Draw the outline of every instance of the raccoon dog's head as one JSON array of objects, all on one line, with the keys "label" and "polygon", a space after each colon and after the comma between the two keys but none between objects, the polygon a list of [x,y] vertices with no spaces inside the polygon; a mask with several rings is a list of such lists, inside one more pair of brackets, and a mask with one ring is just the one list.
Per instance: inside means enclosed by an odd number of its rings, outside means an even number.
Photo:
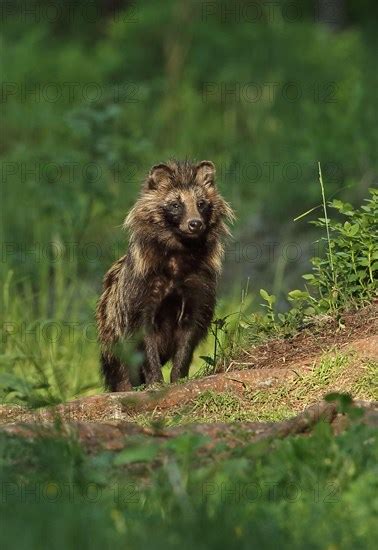
[{"label": "raccoon dog's head", "polygon": [[186,162],[169,161],[171,162],[156,165],[151,169],[143,187],[141,196],[127,218],[125,223],[136,233],[144,239],[150,238],[172,247],[180,247],[209,239],[217,238],[228,232],[224,221],[231,221],[233,213],[230,207],[217,191],[215,180],[215,165],[210,161],[203,161],[197,164]]}]

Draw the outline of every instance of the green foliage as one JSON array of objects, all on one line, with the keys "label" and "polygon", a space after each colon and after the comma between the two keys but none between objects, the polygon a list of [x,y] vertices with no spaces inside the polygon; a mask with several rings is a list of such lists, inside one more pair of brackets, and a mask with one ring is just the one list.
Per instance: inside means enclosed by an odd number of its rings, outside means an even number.
[{"label": "green foliage", "polygon": [[378,534],[376,521],[378,481],[376,466],[378,443],[376,431],[364,425],[355,425],[338,437],[334,437],[327,425],[319,424],[311,436],[228,447],[224,444],[207,445],[207,439],[197,435],[186,434],[172,439],[150,441],[137,438],[119,453],[104,452],[97,455],[85,455],[74,440],[60,438],[38,439],[28,442],[2,435],[0,439],[0,483],[2,488],[0,544],[5,548],[41,548],[41,541],[50,541],[55,549],[81,546],[95,548],[215,548],[334,548],[375,548]]},{"label": "green foliage", "polygon": [[[10,266],[37,280],[39,272],[31,254],[20,264],[19,245],[33,248],[34,243],[46,244],[54,240],[84,244],[90,242],[101,246],[102,254],[91,263],[82,258],[78,269],[88,279],[100,276],[118,251],[124,247],[124,240],[114,228],[120,225],[139,188],[139,183],[151,164],[170,156],[212,157],[217,164],[220,183],[238,213],[239,231],[257,216],[265,228],[280,227],[281,211],[290,216],[314,203],[318,189],[310,184],[316,172],[315,159],[321,157],[331,193],[347,186],[355,187],[348,193],[354,199],[364,191],[364,185],[356,183],[377,172],[377,138],[372,116],[377,106],[373,50],[366,44],[363,30],[357,27],[336,35],[311,22],[310,9],[296,24],[269,18],[269,6],[261,5],[262,18],[252,23],[245,18],[223,21],[220,12],[207,18],[202,14],[207,6],[196,1],[165,2],[163,7],[150,0],[131,6],[106,19],[85,17],[85,2],[70,7],[71,22],[62,19],[63,10],[59,11],[59,25],[42,16],[38,24],[28,14],[9,16],[2,37],[2,65],[5,82],[15,84],[16,91],[4,98],[2,159],[4,163],[4,241],[15,243],[17,252],[8,256]],[[290,82],[296,86],[299,98],[294,102],[284,94]],[[62,92],[57,101],[51,101],[45,87],[49,84]],[[234,1],[221,4],[227,13],[233,13]],[[93,83],[98,93],[85,93],[87,83]],[[224,94],[226,86],[236,90],[235,96]],[[257,101],[249,99],[255,88],[259,91]],[[75,93],[69,93],[67,83],[75,84]],[[267,56],[267,43],[274,54]],[[209,84],[214,93],[205,94]]]},{"label": "green foliage", "polygon": [[[69,279],[67,271],[58,266],[55,271],[55,275],[50,279],[48,265],[42,262],[38,267],[41,275],[39,291],[35,290],[28,280],[16,280],[13,272],[8,272],[3,282],[0,352],[0,401],[15,402],[34,407],[57,403],[82,394],[98,392],[102,386],[99,375],[97,338],[93,316],[94,303],[87,288],[75,278]],[[82,303],[77,299],[81,295]]]},{"label": "green foliage", "polygon": [[[313,273],[304,276],[307,282],[316,289],[320,298],[319,303],[319,309],[325,311],[329,309],[354,305],[358,306],[370,302],[377,292],[378,250],[378,190],[370,189],[370,196],[360,208],[354,208],[349,204],[336,199],[330,203],[330,207],[337,211],[347,221],[330,220],[329,226],[330,234],[330,249],[325,258],[316,258],[312,259]],[[325,219],[321,218],[314,224],[324,229],[326,223]]]},{"label": "green foliage", "polygon": [[220,300],[216,310],[215,318],[211,325],[208,337],[204,343],[199,347],[198,358],[203,361],[202,365],[198,368],[193,369],[194,376],[200,376],[212,374],[218,370],[225,370],[229,362],[244,339],[244,333],[249,327],[248,323],[244,321],[247,311],[251,308],[252,297],[249,293],[249,279],[242,290],[240,297],[229,295],[227,299]]},{"label": "green foliage", "polygon": [[[378,248],[378,190],[369,188],[369,197],[360,208],[354,208],[349,204],[336,199],[329,203],[329,207],[336,211],[338,215],[336,218],[321,218],[311,223],[327,231],[327,235],[320,240],[318,244],[327,243],[325,256],[312,258],[312,273],[302,275],[306,282],[305,290],[291,290],[286,297],[292,307],[285,313],[275,311],[276,296],[270,294],[264,289],[260,289],[260,295],[266,303],[262,306],[267,309],[266,315],[255,314],[247,320],[250,328],[250,337],[257,340],[273,334],[287,336],[295,332],[315,315],[333,313],[340,309],[361,307],[371,302],[377,294]],[[348,220],[343,221],[340,217]]]}]

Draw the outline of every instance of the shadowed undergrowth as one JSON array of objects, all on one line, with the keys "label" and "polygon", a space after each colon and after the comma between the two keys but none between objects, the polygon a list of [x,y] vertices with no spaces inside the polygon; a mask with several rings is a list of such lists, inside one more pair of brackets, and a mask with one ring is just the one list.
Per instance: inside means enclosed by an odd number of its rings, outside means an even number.
[{"label": "shadowed undergrowth", "polygon": [[[239,446],[228,447],[222,442],[205,450],[206,438],[192,433],[185,433],[173,439],[156,443],[135,437],[120,453],[106,452],[87,456],[73,438],[38,439],[27,441],[0,435],[0,482],[3,494],[0,504],[3,526],[0,533],[2,547],[40,548],[42,540],[52,540],[55,548],[77,547],[150,548],[153,531],[153,548],[213,548],[226,547],[289,548],[374,548],[378,533],[375,519],[377,486],[376,459],[378,451],[376,430],[364,425],[354,425],[336,438],[327,424],[319,423],[309,437],[278,439]],[[17,529],[19,517],[23,518],[24,530]]]}]

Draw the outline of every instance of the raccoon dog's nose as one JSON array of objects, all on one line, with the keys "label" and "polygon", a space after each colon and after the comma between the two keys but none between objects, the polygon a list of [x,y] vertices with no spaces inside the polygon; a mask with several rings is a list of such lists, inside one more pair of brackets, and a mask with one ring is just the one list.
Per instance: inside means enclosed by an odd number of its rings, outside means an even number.
[{"label": "raccoon dog's nose", "polygon": [[191,232],[197,232],[201,230],[203,226],[203,224],[201,220],[199,219],[192,219],[188,221],[188,227]]}]

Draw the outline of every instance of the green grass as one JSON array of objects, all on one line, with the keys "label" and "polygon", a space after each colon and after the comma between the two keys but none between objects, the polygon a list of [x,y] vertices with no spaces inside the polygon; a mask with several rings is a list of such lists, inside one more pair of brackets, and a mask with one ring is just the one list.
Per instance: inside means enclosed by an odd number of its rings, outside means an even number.
[{"label": "green grass", "polygon": [[310,371],[306,373],[299,372],[293,369],[293,375],[287,380],[272,388],[257,391],[250,394],[252,418],[255,419],[256,415],[258,420],[278,420],[291,416],[305,407],[322,399],[324,395],[332,391],[349,392],[354,396],[358,391],[358,396],[366,399],[378,397],[377,391],[374,393],[371,383],[374,369],[362,362],[356,362],[355,354],[343,354],[339,352],[327,352],[319,361],[312,366]]},{"label": "green grass", "polygon": [[336,381],[338,377],[342,372],[347,370],[353,357],[352,355],[347,355],[340,353],[331,353],[331,350],[322,358],[318,365],[314,368],[312,372],[298,379],[293,394],[296,399],[307,401],[309,395],[314,394],[314,392],[323,391]]},{"label": "green grass", "polygon": [[168,442],[147,443],[144,439],[131,440],[121,454],[106,452],[93,456],[85,454],[74,440],[57,439],[28,442],[0,436],[0,474],[2,527],[0,531],[0,543],[3,548],[38,549],[46,545],[55,549],[78,548],[220,548],[311,548],[374,549],[378,534],[376,521],[378,482],[376,459],[378,448],[377,432],[365,426],[357,425],[335,439],[328,426],[320,424],[311,436],[227,448],[222,444],[209,449],[201,437],[186,434]]},{"label": "green grass", "polygon": [[[89,296],[88,288],[65,272],[63,266],[57,267],[55,275],[50,282],[47,277],[48,265],[40,265],[40,289],[35,289],[28,279],[20,279],[10,270],[3,279],[2,307],[2,324],[0,348],[0,400],[7,402],[19,402],[32,406],[46,405],[65,401],[78,395],[102,391],[99,369],[99,356],[93,311],[95,302],[93,296]],[[85,304],[85,312],[82,304],[77,299],[79,293]],[[53,309],[50,306],[51,296],[55,296]]]},{"label": "green grass", "polygon": [[246,386],[242,392],[236,393],[230,390],[219,393],[208,389],[196,397],[188,404],[181,406],[179,405],[167,411],[155,410],[151,412],[135,413],[132,420],[144,426],[159,424],[171,426],[193,423],[219,422],[224,423],[243,421],[280,421],[294,415],[306,407],[320,400],[329,392],[346,392],[363,399],[378,400],[377,362],[371,361],[360,361],[353,352],[348,354],[330,350],[309,368],[308,372],[293,368],[292,374],[285,380],[278,382],[273,381],[264,389],[253,389]]},{"label": "green grass", "polygon": [[361,377],[356,381],[355,386],[355,395],[359,397],[375,400],[378,400],[378,361],[369,360],[365,365],[363,369],[363,373]]}]

